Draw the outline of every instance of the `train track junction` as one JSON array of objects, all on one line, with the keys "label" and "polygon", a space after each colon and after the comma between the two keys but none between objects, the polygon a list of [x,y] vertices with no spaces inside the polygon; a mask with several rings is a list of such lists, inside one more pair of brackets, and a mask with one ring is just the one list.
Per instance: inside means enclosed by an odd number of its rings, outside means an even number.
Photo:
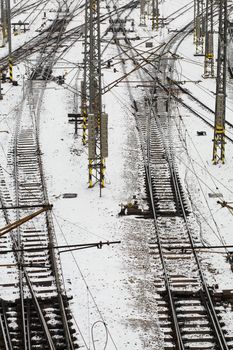
[{"label": "train track junction", "polygon": [[1,10],[0,45],[0,332],[0,350],[133,350],[233,350],[233,190],[232,159],[233,149],[232,84],[233,45],[232,32],[233,0],[117,0],[0,0]]}]

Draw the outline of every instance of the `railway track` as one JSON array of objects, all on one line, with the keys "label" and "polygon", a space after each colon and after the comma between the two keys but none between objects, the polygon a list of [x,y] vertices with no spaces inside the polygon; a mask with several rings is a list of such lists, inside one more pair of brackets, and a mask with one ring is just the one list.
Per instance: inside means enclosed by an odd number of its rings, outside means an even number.
[{"label": "railway track", "polygon": [[[144,72],[151,77],[157,89],[147,93],[143,102],[136,103],[136,119],[141,140],[151,210],[154,214],[155,232],[149,243],[152,256],[157,267],[155,280],[157,305],[161,331],[164,337],[164,349],[200,349],[225,350],[233,348],[233,335],[229,334],[226,337],[224,326],[219,319],[218,310],[212,299],[209,288],[206,283],[199,259],[194,248],[200,244],[195,225],[195,220],[185,192],[182,186],[175,161],[172,139],[172,131],[168,116],[166,103],[168,99],[164,89],[160,89],[153,73],[145,68],[139,75],[140,80]],[[12,301],[0,301],[0,348],[16,350],[23,349],[74,349],[78,347],[74,331],[68,298],[64,289],[59,261],[52,248],[55,242],[55,236],[50,212],[45,212],[6,239],[0,238],[0,244],[5,249],[10,246],[14,253],[9,257],[13,268],[11,285]],[[26,88],[26,96],[19,111],[11,160],[14,175],[15,197],[13,202],[10,197],[1,179],[0,193],[3,206],[20,206],[15,214],[17,218],[30,214],[34,206],[49,205],[44,178],[39,139],[39,122],[40,108],[46,83],[50,77],[53,65],[62,54],[61,45],[68,35],[65,29],[68,18],[59,18],[53,24],[47,34],[43,33],[43,40],[36,39],[15,56],[19,60],[30,52],[35,53],[40,52],[37,66],[32,72]],[[118,24],[122,16],[114,1],[114,12],[109,12],[104,18],[112,18],[112,13],[116,13]],[[138,57],[142,57],[141,53],[133,48],[125,31],[125,42]],[[81,27],[74,29],[69,38],[81,36]],[[9,211],[4,211],[0,220],[9,222]],[[40,246],[45,250],[36,251]],[[117,42],[121,50],[121,41]],[[40,47],[34,48],[36,42]],[[135,55],[129,55],[130,60]]]},{"label": "railway track", "polygon": [[[73,350],[79,347],[69,305],[69,299],[64,288],[63,279],[59,259],[52,247],[57,244],[50,212],[46,212],[19,228],[9,235],[0,237],[0,246],[9,253],[0,254],[1,262],[7,261],[5,272],[7,283],[2,283],[2,290],[0,304],[0,348],[10,350],[38,350],[42,349],[55,350]],[[36,208],[49,206],[42,164],[39,136],[39,119],[41,105],[47,82],[50,78],[53,66],[64,53],[82,34],[83,25],[67,31],[66,27],[74,15],[67,11],[67,1],[58,1],[59,10],[55,19],[48,28],[13,53],[15,63],[26,57],[32,57],[36,62],[25,87],[24,97],[18,109],[16,128],[12,148],[9,157],[10,172],[13,176],[10,181],[14,189],[13,197],[7,187],[1,167],[0,169],[0,200],[4,208],[15,207],[19,208],[14,212],[6,209],[1,211],[0,223],[4,226],[14,220],[31,214]],[[112,12],[123,12],[129,5],[116,9]],[[7,57],[0,60],[3,66],[7,64]],[[67,47],[63,47],[66,41]]]},{"label": "railway track", "polygon": [[[188,89],[184,88],[177,82],[173,80],[171,80],[171,84],[175,85],[181,92],[189,96],[189,98],[195,102],[202,107],[202,109],[206,110],[207,111],[214,116],[215,112],[214,110],[209,107],[193,95]],[[233,124],[226,120],[225,122],[228,127],[233,128]],[[169,85],[170,80],[169,77],[167,79]]]},{"label": "railway track", "polygon": [[[208,286],[202,269],[201,260],[195,249],[201,244],[195,219],[185,191],[180,180],[175,158],[175,151],[172,138],[172,122],[169,115],[173,103],[170,92],[165,90],[165,86],[155,74],[163,70],[162,64],[158,69],[154,63],[146,62],[154,67],[154,71],[149,70],[143,65],[141,71],[137,70],[138,80],[142,79],[143,71],[154,83],[148,89],[143,101],[134,101],[135,117],[140,137],[144,161],[146,180],[151,211],[154,217],[155,233],[150,239],[149,246],[156,268],[154,281],[157,292],[155,297],[158,305],[158,317],[161,331],[164,341],[164,349],[175,349],[184,350],[188,349],[225,350],[233,348],[233,333],[228,333],[220,317],[222,304],[216,305],[213,300],[212,289]],[[122,52],[136,64],[134,56],[143,58],[143,54],[134,48],[127,36],[127,32],[122,28],[128,48],[128,53],[125,49],[125,45],[121,45],[121,40],[116,40],[116,33],[114,38]],[[169,41],[169,45],[164,46],[160,56],[164,56],[164,51],[171,48],[177,40],[181,42],[185,34],[181,32],[175,34]],[[133,94],[128,84],[129,94],[133,99]],[[190,30],[191,22],[183,28]]]},{"label": "railway track", "polygon": [[[74,332],[69,321],[71,317],[70,311],[68,305],[68,299],[62,285],[62,276],[57,257],[52,249],[48,249],[49,246],[53,247],[55,243],[55,236],[50,213],[46,213],[40,215],[36,220],[30,221],[21,228],[18,229],[18,237],[20,237],[17,247],[23,249],[18,255],[18,262],[21,262],[22,273],[19,280],[21,300],[21,310],[28,308],[28,312],[24,314],[23,327],[22,332],[24,336],[24,347],[26,340],[27,347],[29,340],[31,349],[43,347],[50,349],[75,349],[74,342],[75,338],[71,336]],[[25,206],[29,206],[29,209],[17,209],[17,218],[23,217],[31,213],[30,205],[35,206],[42,206],[48,202],[43,174],[39,144],[38,131],[38,120],[34,119],[39,117],[41,103],[46,82],[44,81],[32,81],[29,88],[33,93],[29,95],[29,99],[25,101],[18,123],[16,134],[14,152],[14,171],[16,194],[16,203],[18,207]],[[44,251],[36,251],[36,248],[44,248]],[[32,326],[28,330],[28,324]]]},{"label": "railway track", "polygon": [[[116,32],[113,39],[121,48],[122,54],[128,57],[128,59],[133,61],[134,65],[138,65],[139,69],[138,70],[140,75],[140,70],[145,72],[152,81],[156,81],[156,84],[163,88],[164,92],[167,94],[167,98],[172,98],[179,104],[180,104],[201,120],[211,128],[214,129],[214,125],[211,121],[185,102],[176,93],[172,92],[172,88],[175,86],[179,91],[189,96],[189,98],[214,116],[214,111],[192,94],[189,90],[185,89],[171,77],[171,71],[168,75],[165,71],[165,76],[161,79],[161,74],[164,68],[166,70],[166,52],[173,52],[174,56],[183,40],[193,31],[193,21],[182,27],[180,31],[170,36],[165,45],[162,45],[162,49],[160,51],[160,59],[158,53],[156,52],[157,57],[156,59],[157,63],[153,63],[152,59],[148,60],[145,54],[138,50],[130,43],[130,39],[127,39],[127,32],[122,24],[121,31],[122,33],[123,31],[125,44],[124,45],[116,39]],[[226,129],[226,133],[225,137],[228,141],[233,142],[233,138],[231,136],[233,124],[226,120],[225,122],[229,129]],[[147,65],[152,67],[156,72],[156,74],[153,73],[148,69]],[[109,92],[109,88],[103,89],[103,93]],[[232,11],[232,6],[229,4],[229,12]],[[123,66],[125,76],[129,75],[128,74]],[[145,60],[145,64],[138,62],[141,60]],[[184,11],[182,14],[191,9],[190,7]],[[117,84],[112,83],[110,89]],[[173,51],[172,48],[176,43],[176,47]],[[215,16],[218,14],[215,10]],[[147,53],[152,52],[149,49]],[[130,50],[132,54],[128,54]],[[167,57],[167,61],[169,61],[169,57]],[[118,15],[118,21],[120,18]],[[128,51],[126,48],[128,45]],[[119,80],[123,80],[123,78]]]},{"label": "railway track", "polygon": [[[44,29],[37,35],[18,48],[12,52],[12,57],[14,65],[18,63],[27,58],[27,59],[34,54],[39,53],[43,47],[47,45],[54,46],[57,41],[57,37],[53,35],[48,38],[48,34],[53,31],[53,27],[55,23],[59,21],[59,14],[62,11],[59,11],[56,19],[49,26]],[[63,32],[61,35],[59,42],[60,47],[63,47],[61,54],[57,59],[64,55],[69,48],[73,46],[76,41],[84,34],[84,24],[81,24]],[[118,7],[113,8],[110,12],[110,14],[100,16],[100,21],[103,22],[109,18],[111,14],[115,14],[116,13],[120,14],[129,8],[137,6],[138,1],[131,1],[126,5],[124,5],[118,8]],[[66,25],[79,13],[84,13],[84,5],[80,5],[76,4],[72,12],[66,11]],[[8,56],[4,56],[6,57],[0,58],[0,64],[3,70],[7,70],[8,64]],[[75,0],[70,0],[70,6],[74,3],[75,5]],[[67,1],[62,5],[67,6]]]},{"label": "railway track", "polygon": [[[200,119],[207,125],[212,129],[214,129],[214,124],[212,123],[195,109],[185,102],[184,102],[182,98],[178,96],[173,92],[171,92],[171,89],[166,85],[157,80],[159,86],[166,92],[167,96],[170,96],[177,102],[194,115]],[[197,102],[197,104],[202,105],[202,106],[205,110],[209,110],[209,107],[204,104],[198,99],[196,99],[191,93],[190,95],[191,99]],[[230,133],[231,135],[231,129],[233,126],[231,122],[225,121],[229,128],[229,130],[226,129],[226,133]],[[225,138],[232,143],[233,143],[233,138],[226,134]],[[178,89],[182,91],[180,87],[178,85]],[[212,111],[210,112],[214,114],[214,111],[210,110]]]},{"label": "railway track", "polygon": [[[233,349],[233,334],[225,336],[225,330],[218,315],[218,307],[214,304],[202,270],[200,259],[197,254],[195,248],[201,245],[195,224],[195,220],[180,181],[178,171],[174,160],[170,126],[167,118],[165,108],[156,115],[152,106],[138,105],[137,121],[144,147],[144,151],[147,156],[145,165],[152,210],[154,217],[156,236],[151,237],[149,245],[158,270],[156,274],[155,283],[157,291],[158,314],[161,330],[164,335],[164,349]],[[147,116],[151,114],[150,124],[146,126],[143,117],[146,109]],[[148,139],[148,127],[150,131],[150,136]]]},{"label": "railway track", "polygon": [[[69,299],[64,288],[62,273],[58,256],[53,249],[56,241],[51,213],[45,211],[34,219],[17,228],[13,233],[0,241],[10,252],[10,261],[14,269],[12,277],[15,281],[7,287],[8,297],[1,295],[2,299],[0,303],[0,349],[15,350],[31,350],[48,349],[73,350],[78,348],[76,333],[73,323],[72,316],[69,306]],[[15,134],[10,157],[10,165],[14,187],[14,199],[10,196],[3,177],[1,179],[0,193],[3,207],[17,207],[14,215],[10,214],[10,209],[2,211],[6,223],[11,222],[13,215],[17,220],[31,214],[37,208],[44,207],[50,209],[45,183],[41,156],[39,134],[39,121],[41,105],[46,85],[53,67],[62,49],[60,45],[63,32],[64,33],[69,15],[64,12],[63,18],[58,14],[58,18],[54,21],[50,31],[37,59],[38,64],[32,73],[30,78],[27,82],[24,97],[18,111]],[[55,41],[51,47],[51,37]]]}]

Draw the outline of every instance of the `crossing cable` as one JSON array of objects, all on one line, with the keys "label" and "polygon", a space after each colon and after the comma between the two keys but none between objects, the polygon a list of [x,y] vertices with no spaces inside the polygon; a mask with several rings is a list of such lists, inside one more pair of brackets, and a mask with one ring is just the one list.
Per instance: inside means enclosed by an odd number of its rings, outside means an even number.
[{"label": "crossing cable", "polygon": [[[209,311],[210,315],[209,315],[212,320],[213,326],[215,329],[218,340],[219,346],[220,344],[221,349],[228,349],[227,345],[224,338],[223,334],[219,325],[218,321],[213,305],[212,301],[210,298],[209,292],[205,282],[204,277],[202,274],[202,271],[200,270],[201,277],[202,282],[205,287],[204,289],[209,301],[209,302],[208,306],[207,303],[204,299],[206,306],[206,307]],[[183,202],[182,204],[182,199],[180,198],[182,209],[184,212]],[[197,260],[198,269],[200,269],[199,262],[199,260]],[[178,196],[180,196],[179,190],[178,192],[177,190]],[[190,236],[191,242],[192,244],[192,239]],[[148,171],[147,167],[146,166],[146,171]],[[180,347],[179,341],[178,344]],[[153,200],[154,199],[150,200],[153,201]],[[178,186],[177,189],[178,191]]]},{"label": "crossing cable", "polygon": [[[90,289],[86,280],[79,265],[75,256],[73,252],[71,250],[70,254],[72,255],[73,260],[86,287],[87,289],[88,287],[88,291],[95,306],[95,307],[99,314],[102,321],[106,324],[107,324],[104,319],[104,318],[96,301],[93,294]],[[63,231],[60,225],[54,212],[53,210],[52,212],[53,216],[56,222],[64,240],[66,243],[67,245],[68,243],[66,236]],[[109,329],[108,330],[109,336],[113,344],[113,345],[116,350],[119,350],[115,342]]]},{"label": "crossing cable", "polygon": [[[203,302],[204,302],[212,323],[215,333],[220,349],[224,350],[228,350],[228,346],[227,344],[217,316],[214,307],[208,288],[200,263],[198,256],[195,250],[195,246],[190,229],[190,227],[185,210],[178,183],[177,178],[176,172],[170,172],[173,178],[173,182],[176,188],[179,200],[182,210],[183,216],[188,234],[189,240],[195,259],[198,269],[199,274],[202,282],[203,290]],[[174,166],[173,154],[171,154],[171,157],[168,157],[168,161],[170,164],[171,170]],[[161,134],[164,139],[164,135],[161,128]],[[160,122],[157,117],[157,122],[160,123]],[[167,143],[164,143],[165,148]],[[155,117],[156,119],[156,114]]]},{"label": "crossing cable", "polygon": [[[209,204],[206,198],[201,184],[200,179],[197,175],[194,168],[194,164],[192,164],[196,161],[189,155],[187,147],[185,147],[189,157],[191,164],[193,172],[193,173],[197,179],[199,186],[201,190],[211,216],[217,230],[218,234],[218,238],[222,243],[223,245],[226,244],[223,239],[220,233],[220,230],[217,223],[209,206]],[[217,185],[214,178],[210,173],[206,167],[206,166],[202,158],[200,153],[198,152],[197,148],[192,139],[186,127],[185,130],[190,140],[202,163],[203,167],[206,173],[208,174],[216,189],[218,189]],[[181,119],[182,123],[184,127],[185,127],[184,123],[182,117]],[[211,187],[210,190],[213,194],[215,190],[211,190]],[[179,111],[178,105],[177,108]],[[184,140],[182,140],[183,142],[184,144]]]},{"label": "crossing cable", "polygon": [[[201,279],[204,289],[206,295],[208,299],[208,303],[209,303],[206,308],[210,310],[211,311],[210,315],[209,315],[212,320],[213,326],[214,327],[216,336],[221,349],[228,349],[227,345],[217,318],[212,301],[209,294],[208,288],[205,281],[202,270],[200,268],[200,264],[196,254],[193,250],[198,270],[200,271],[200,275]],[[189,237],[190,243],[193,249],[193,241],[190,232],[189,226],[186,217],[185,211],[176,177],[175,176],[176,174],[172,172],[174,177],[174,184],[176,185],[177,195],[178,195],[182,210],[187,229],[189,233]],[[173,317],[175,329],[177,330],[177,345],[180,348],[182,348],[182,340],[179,334],[179,328],[177,329],[176,326],[177,326],[175,310],[174,309],[174,313]],[[151,203],[153,204],[153,201],[152,190],[150,187],[150,182],[152,181],[148,181],[149,185],[149,191],[151,199]],[[151,175],[147,173],[151,170],[150,169],[147,165],[146,167],[146,171],[148,178],[149,180]],[[162,262],[163,266],[163,257],[162,252],[160,247],[159,249]],[[172,297],[169,296],[170,301],[171,309],[173,304]],[[167,290],[169,295],[169,284]],[[166,285],[168,284],[167,280],[165,281]],[[158,244],[159,242],[159,236],[158,238]],[[166,275],[166,271],[164,268],[165,273]],[[173,308],[172,310],[172,315],[173,313]],[[206,300],[205,305],[207,302]]]}]

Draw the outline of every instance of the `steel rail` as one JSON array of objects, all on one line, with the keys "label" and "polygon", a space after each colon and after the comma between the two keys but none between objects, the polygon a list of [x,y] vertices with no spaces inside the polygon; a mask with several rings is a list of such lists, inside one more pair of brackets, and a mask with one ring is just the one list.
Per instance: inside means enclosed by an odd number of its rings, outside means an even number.
[{"label": "steel rail", "polygon": [[[148,157],[147,162],[147,163],[145,167],[146,171],[147,185],[148,183],[150,201],[152,209],[153,215],[153,219],[157,238],[157,242],[161,260],[164,272],[165,287],[168,295],[170,308],[171,308],[172,316],[173,329],[175,332],[175,340],[174,338],[177,348],[177,350],[183,350],[185,349],[182,338],[178,322],[177,315],[175,307],[174,299],[172,294],[172,290],[170,284],[169,277],[166,265],[166,260],[163,251],[163,246],[161,241],[159,232],[160,232],[157,222],[157,218],[154,200],[154,193],[152,185],[152,178],[150,168],[150,160]],[[150,141],[148,137],[147,147],[148,151],[147,156],[150,157],[149,152],[150,154]]]},{"label": "steel rail", "polygon": [[[158,79],[156,79],[158,84],[168,95],[170,94],[174,100],[178,102],[178,103],[182,105],[187,109],[193,114],[197,117],[199,118],[206,124],[213,129],[214,128],[214,124],[211,123],[204,117],[199,113],[196,111],[182,100],[181,98],[177,97],[174,93],[169,90],[166,85],[162,84],[160,80]],[[233,142],[233,138],[229,137],[230,136],[225,135],[225,138],[231,142],[232,144]],[[230,125],[231,123],[227,124]]]},{"label": "steel rail", "polygon": [[[14,63],[18,63],[32,54],[40,51],[40,46],[43,46],[47,40],[48,31],[49,31],[52,25],[50,27],[46,28],[41,32],[37,35],[21,46],[12,52],[12,56]],[[66,31],[62,36],[62,40],[60,44],[67,44],[68,39],[72,38],[72,36],[82,33],[84,23]],[[110,13],[119,13],[117,12],[123,13],[127,8],[131,7],[133,3],[138,3],[138,1],[131,1],[129,4],[122,6],[118,9],[113,9]],[[8,54],[6,56],[0,59],[0,64],[3,70],[7,69],[8,65]],[[100,15],[100,21],[102,22],[108,19],[110,15]],[[70,45],[68,45],[67,49],[73,45],[73,43],[79,39],[77,36],[77,39],[73,41]],[[57,39],[55,38],[51,38],[50,45]],[[72,3],[76,1],[73,0]],[[75,13],[72,14],[75,16]]]},{"label": "steel rail", "polygon": [[[151,72],[149,72],[145,65],[150,65],[156,69],[157,71],[157,67],[155,63],[153,63],[144,56],[140,51],[136,50],[136,48],[131,45],[131,49],[135,51],[139,57],[140,57],[145,60],[145,64],[141,64],[138,68],[138,69],[142,68],[149,76],[152,80],[156,81],[163,89],[163,90],[167,92],[167,94],[172,96],[174,100],[175,100],[182,105],[187,109],[193,114],[202,120],[209,126],[214,129],[214,124],[211,123],[204,117],[187,104],[180,98],[170,91],[170,89],[164,84],[161,81],[158,77],[154,77]],[[160,55],[163,58],[165,54],[166,54],[165,49],[170,50],[170,44],[171,46],[173,42],[172,39],[174,38],[170,38],[170,39],[167,43],[162,46],[162,52]],[[191,98],[194,99],[198,103],[204,108],[209,109],[204,103],[197,99],[191,94],[190,95],[185,89],[185,93],[189,94]],[[183,33],[179,32],[174,35],[175,40],[177,40],[177,37],[181,35]],[[226,139],[233,143],[233,139],[229,136],[225,135]],[[183,36],[177,46],[176,51],[181,43],[184,39]],[[132,57],[128,54],[126,50],[124,50],[124,52],[132,61]],[[225,123],[231,127],[233,127],[233,124],[232,124],[228,121]],[[189,24],[184,27],[183,28],[187,29],[192,23],[191,21]],[[177,87],[182,91],[183,88],[177,83]],[[189,33],[185,33],[185,37],[193,30],[191,29],[190,28]],[[229,10],[233,10],[233,6],[230,6]],[[123,77],[124,78],[119,78],[120,81],[125,78]],[[119,82],[117,81],[115,85],[115,82],[113,86],[114,86]],[[170,79],[167,75],[166,79]],[[159,56],[159,54],[157,59],[159,60]],[[211,108],[210,111],[212,111]],[[112,88],[111,86],[110,89]]]},{"label": "steel rail", "polygon": [[[67,350],[74,350],[72,339],[69,328],[63,299],[62,295],[62,291],[60,277],[60,273],[58,269],[57,261],[57,257],[53,249],[49,249],[50,254],[51,258],[52,268],[55,277],[58,294],[58,298],[62,316],[64,330],[66,341],[67,346]],[[61,38],[67,24],[67,20],[70,16],[68,10],[67,13],[63,20],[60,30],[57,37],[57,41],[55,46],[53,50],[52,58],[50,58],[50,68],[52,68],[55,63],[55,57],[58,49],[60,45]],[[39,118],[42,100],[44,92],[43,88],[39,97],[39,103],[37,107],[36,115],[37,115],[35,126],[37,146],[39,150]],[[53,227],[51,213],[46,213],[46,217],[48,232],[50,238],[51,246],[53,246],[55,241],[54,229]],[[43,166],[41,157],[39,157],[39,165],[41,176],[42,184],[44,191],[44,197],[46,202],[48,202],[48,198],[45,180],[43,172]],[[46,77],[45,75],[45,81],[47,82],[49,76],[48,72]],[[45,53],[46,47],[42,52],[41,57]],[[58,29],[55,26],[54,30]],[[38,63],[41,64],[41,59]]]},{"label": "steel rail", "polygon": [[[46,337],[48,342],[48,345],[51,350],[55,350],[55,347],[47,325],[40,306],[29,277],[25,268],[22,266],[22,273],[23,273],[30,291],[40,320]],[[59,273],[55,274],[55,279],[57,284],[58,296],[62,317],[65,336],[66,337],[67,349],[74,349],[72,342],[71,336],[69,330],[67,318],[66,319],[65,307],[63,303],[61,292],[60,282],[58,279],[58,274]],[[17,179],[17,153],[15,155],[15,184],[16,190],[17,204],[18,206],[18,195],[19,187]],[[22,306],[21,308],[23,318],[25,307],[24,303],[23,290],[22,276],[21,274],[20,282],[20,286],[21,302]],[[27,336],[27,332],[25,324],[25,319],[23,319],[24,339],[24,346],[26,350],[28,344],[30,349],[29,341],[31,340]],[[53,270],[55,270],[56,264],[54,254],[50,252],[52,262]],[[39,98],[39,103],[36,107],[40,109],[40,105],[42,101],[42,97],[43,95],[44,89],[42,89],[41,94]],[[56,50],[59,47],[60,36],[58,36]],[[39,150],[38,130],[37,132],[36,138],[37,140],[37,146]],[[22,261],[23,263],[23,255],[19,255],[19,262]],[[15,145],[15,152],[17,152],[17,137],[15,139],[16,144]],[[60,27],[61,33],[64,29],[64,25]],[[40,163],[41,174],[43,181],[42,170],[42,166]],[[18,120],[18,131],[16,134],[19,132],[19,126],[20,120]],[[51,67],[53,63],[51,60]],[[44,191],[45,193],[45,187],[43,187]],[[54,30],[53,26],[50,27]],[[55,31],[57,28],[55,25]],[[21,244],[18,242],[18,246]],[[48,39],[46,43],[48,43]],[[40,162],[41,160],[39,156]],[[51,242],[51,236],[50,239]]]},{"label": "steel rail", "polygon": [[2,320],[2,316],[0,313],[0,327],[3,338],[5,349],[5,350],[9,350],[10,349],[8,345],[8,341],[6,331],[5,329],[6,325],[4,321],[5,321],[4,319],[4,315],[3,313],[3,318]]},{"label": "steel rail", "polygon": [[[21,300],[21,314],[23,318],[22,326],[23,328],[24,348],[29,350],[31,349],[30,340],[29,334],[27,334],[29,322],[28,319],[27,326],[27,331],[25,325],[25,307],[23,299],[23,284],[22,280],[24,275],[26,279],[34,301],[40,319],[46,334],[50,348],[55,350],[47,325],[39,305],[38,301],[30,283],[30,280],[27,273],[25,268],[22,268],[23,264],[21,265],[20,261],[22,262],[22,258],[18,252],[16,253],[17,249],[19,246],[20,242],[15,240],[15,236],[11,235],[13,243],[13,251],[15,252],[16,260],[18,260],[20,266],[19,277],[19,281]],[[58,296],[64,325],[64,332],[67,333],[68,325],[67,318],[64,323],[65,307],[62,300],[62,305],[60,300],[61,298],[61,294],[58,290]],[[67,344],[67,349],[74,349],[72,344],[71,335],[69,334],[66,338],[68,339]],[[9,223],[8,215],[6,210],[4,210],[5,221]],[[17,137],[15,140],[16,144],[15,145],[15,151],[16,153],[17,147]],[[19,184],[15,183],[16,192]],[[20,106],[22,107],[25,96]],[[15,153],[15,159],[17,157]],[[17,126],[19,122],[18,119]],[[71,343],[71,346],[68,344]]]},{"label": "steel rail", "polygon": [[6,314],[4,302],[3,300],[1,303],[2,311],[2,315],[0,312],[0,327],[3,337],[4,344],[5,346],[5,350],[13,350],[13,347],[10,336],[9,331],[8,323],[6,318]]},{"label": "steel rail", "polygon": [[154,116],[158,125],[160,129],[160,133],[163,138],[164,147],[168,155],[167,159],[169,164],[170,172],[172,180],[174,185],[178,200],[182,210],[182,215],[185,222],[188,235],[193,254],[195,258],[196,263],[203,287],[203,294],[208,305],[208,312],[210,316],[211,322],[215,331],[215,334],[219,345],[222,350],[229,350],[222,330],[215,310],[203,272],[199,259],[198,255],[196,251],[187,217],[185,210],[183,201],[182,196],[180,191],[180,187],[178,183],[177,174],[174,168],[175,161],[173,152],[167,150],[166,142],[165,142],[162,128],[159,121],[154,112]]},{"label": "steel rail", "polygon": [[[73,350],[74,348],[69,328],[64,303],[62,296],[62,291],[60,277],[60,273],[57,266],[57,258],[53,249],[49,249],[50,254],[51,258],[52,268],[55,277],[58,294],[58,298],[62,316],[64,330],[67,346],[67,350]],[[55,62],[55,58],[57,50],[60,44],[62,33],[64,32],[66,23],[66,19],[70,17],[68,11],[67,14],[64,18],[63,22],[61,24],[60,30],[57,37],[57,41],[55,46],[53,49],[53,53],[49,63],[51,69]],[[37,107],[37,111],[36,114],[37,116],[35,125],[36,129],[36,137],[38,148],[39,150],[39,118],[41,105],[44,92],[43,88],[39,97],[39,103]],[[46,217],[48,232],[50,239],[51,245],[54,245],[55,238],[51,215],[50,213],[46,213]],[[44,193],[45,201],[48,201],[48,199],[45,181],[43,173],[43,168],[42,161],[41,157],[39,157],[41,177]],[[46,50],[47,46],[46,44],[40,56],[42,57]],[[45,76],[46,83],[50,75],[47,70],[47,76]],[[39,65],[41,64],[42,60],[40,60]],[[56,32],[56,25],[54,29]]]},{"label": "steel rail", "polygon": [[[27,344],[29,344],[27,341],[27,337],[25,317],[25,312],[24,297],[23,280],[24,270],[22,266],[22,262],[23,263],[21,254],[17,252],[15,255],[19,270],[19,293],[20,297],[21,313],[23,336],[24,350],[27,350]],[[17,163],[16,165],[17,157],[17,144],[18,140],[15,136],[14,140],[14,147],[13,151],[14,157],[14,166],[13,170],[14,178],[14,184],[16,193],[17,194],[19,190],[19,188],[17,178]],[[17,233],[17,237],[13,236],[14,237],[13,242],[13,248],[19,249],[21,245],[21,238],[19,229],[18,227],[16,231]],[[19,132],[20,119],[18,118],[17,117],[16,126],[16,131],[15,129],[16,135],[17,136]],[[20,118],[22,114],[23,103],[25,100],[25,96],[20,106],[19,113]],[[16,210],[16,217],[18,221],[19,219],[19,210]],[[16,204],[18,206],[19,204],[18,197],[16,194]]]},{"label": "steel rail", "polygon": [[[156,213],[155,205],[153,197],[153,193],[151,177],[149,162],[149,136],[148,138],[148,144],[147,149],[148,151],[147,158],[144,157],[144,162],[146,158],[148,163],[144,164],[145,168],[146,176],[148,180],[147,183],[148,184],[150,200],[152,208],[154,225],[155,225],[155,229],[157,233],[158,247],[160,255],[164,273],[165,287],[167,292],[172,318],[173,328],[175,332],[175,339],[174,339],[176,344],[177,350],[185,350],[180,330],[176,313],[174,300],[171,289],[170,285],[169,278],[166,266],[166,261],[162,249],[162,245],[159,234],[159,228],[157,224]],[[129,53],[125,53],[129,58],[134,61],[133,54],[131,57]],[[122,27],[125,37],[127,38],[127,32]],[[131,42],[129,45],[133,52]],[[122,48],[120,44],[118,44],[118,48]],[[138,50],[133,50],[136,51],[138,54]],[[150,126],[148,129],[150,130]],[[116,35],[117,37],[117,32]]]},{"label": "steel rail", "polygon": [[[217,339],[218,344],[221,350],[229,350],[222,330],[213,304],[203,272],[194,244],[187,217],[185,210],[183,201],[178,182],[177,175],[176,171],[174,171],[174,166],[175,162],[173,153],[169,152],[167,149],[166,143],[164,140],[164,146],[168,154],[167,158],[169,165],[171,177],[175,188],[175,192],[178,198],[182,211],[182,215],[184,219],[191,247],[192,247],[192,252],[195,258],[196,263],[198,270],[202,283],[203,289],[203,293],[205,297],[206,305],[208,304],[207,310]],[[160,134],[164,139],[163,131],[158,118],[157,119],[155,114],[154,116],[156,119],[157,123],[160,127]],[[184,39],[188,35],[187,33],[180,39],[176,48],[175,53],[176,53],[179,46]],[[172,45],[172,39],[169,44]]]},{"label": "steel rail", "polygon": [[[27,272],[25,268],[24,269],[24,275],[28,286],[34,303],[40,320],[44,331],[46,336],[47,342],[48,340],[49,349],[54,350],[56,350],[55,346],[47,324],[41,308],[37,297],[33,289],[32,284],[29,277]],[[26,347],[25,348],[26,350]]]},{"label": "steel rail", "polygon": [[[176,81],[167,77],[167,79],[169,82],[170,80],[172,84],[178,87],[180,91],[187,95],[194,101],[202,107],[212,114],[216,113],[215,112],[214,110],[209,107],[192,94],[187,88],[184,88]],[[226,120],[225,122],[229,127],[233,128],[233,124]]]},{"label": "steel rail", "polygon": [[[207,305],[206,309],[207,309],[211,323],[214,329],[217,340],[221,350],[229,350],[223,333],[207,286],[200,263],[197,254],[195,250],[193,241],[188,222],[178,181],[176,172],[174,170],[174,162],[173,155],[168,156],[168,160],[170,171],[171,177],[175,188],[175,192],[180,204],[182,210],[182,214],[186,225],[187,231],[192,249],[192,252],[195,258],[196,263],[202,283],[205,295],[205,305]],[[172,292],[169,284],[169,280],[166,269],[166,265],[158,230],[158,227],[156,219],[156,213],[153,195],[152,183],[152,179],[150,171],[149,160],[149,140],[150,138],[148,134],[148,143],[147,147],[148,153],[146,158],[144,154],[144,161],[147,159],[147,163],[145,165],[146,174],[149,191],[150,199],[154,216],[154,221],[157,234],[158,245],[165,276],[165,283],[170,302],[173,320],[173,324],[176,332],[176,343],[179,349],[183,349],[184,346],[180,332],[176,314],[175,309],[174,301],[172,296]],[[177,33],[174,37],[177,37],[181,33]],[[170,46],[173,41],[171,37],[170,42]],[[161,136],[163,134],[161,128],[160,129]],[[185,28],[187,29],[191,24],[191,23]],[[184,40],[182,37],[180,41]],[[166,46],[162,49],[165,50]],[[164,145],[166,148],[166,143]],[[136,49],[137,55],[138,53]]]}]

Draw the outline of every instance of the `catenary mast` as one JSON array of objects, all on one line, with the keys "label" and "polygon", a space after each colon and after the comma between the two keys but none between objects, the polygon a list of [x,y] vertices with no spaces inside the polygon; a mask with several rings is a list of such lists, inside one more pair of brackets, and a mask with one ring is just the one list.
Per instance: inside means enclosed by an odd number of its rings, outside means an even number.
[{"label": "catenary mast", "polygon": [[[108,155],[107,130],[108,117],[106,113],[103,113],[102,102],[101,62],[101,51],[100,28],[100,2],[97,0],[86,0],[85,21],[85,39],[84,62],[84,79],[81,87],[82,99],[83,131],[83,143],[88,143],[88,159],[89,163],[88,167],[89,171],[89,188],[93,187],[98,182],[100,186],[100,196],[101,194],[101,188],[103,188],[105,184],[105,159]],[[86,132],[88,129],[88,138]]]},{"label": "catenary mast", "polygon": [[214,42],[213,38],[214,34],[213,27],[213,0],[206,0],[206,19],[205,40],[205,49],[204,70],[204,77],[206,78],[210,77],[214,77]]},{"label": "catenary mast", "polygon": [[194,42],[196,47],[196,51],[195,55],[203,55],[204,53],[204,0],[194,0]]},{"label": "catenary mast", "polygon": [[217,72],[216,83],[216,92],[215,115],[214,138],[213,143],[213,164],[217,164],[220,162],[224,164],[225,162],[225,115],[226,93],[226,65],[227,43],[227,0],[219,0],[219,22],[218,45]]}]

